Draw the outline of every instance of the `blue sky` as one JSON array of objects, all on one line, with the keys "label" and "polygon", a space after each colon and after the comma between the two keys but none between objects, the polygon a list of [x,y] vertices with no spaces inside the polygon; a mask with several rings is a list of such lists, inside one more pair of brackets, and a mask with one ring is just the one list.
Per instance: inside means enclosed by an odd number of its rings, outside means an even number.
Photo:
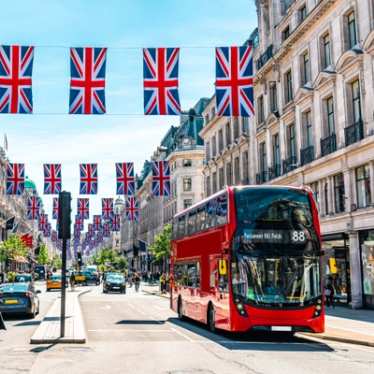
[{"label": "blue sky", "polygon": [[[14,162],[24,162],[27,175],[37,183],[38,192],[42,193],[43,181],[42,163],[62,162],[63,188],[72,192],[74,198],[78,197],[79,183],[79,162],[98,162],[99,194],[90,198],[91,214],[100,214],[101,197],[115,197],[115,162],[135,161],[135,172],[140,172],[144,160],[149,157],[169,127],[178,124],[178,117],[143,117],[142,64],[142,47],[181,47],[179,83],[182,108],[187,110],[197,102],[200,97],[211,97],[214,87],[214,46],[238,45],[243,43],[257,24],[254,1],[250,0],[31,0],[17,0],[2,4],[0,15],[0,44],[35,45],[33,84],[34,115],[0,115],[0,134],[7,134],[9,146],[9,158]],[[106,77],[106,105],[108,114],[126,113],[131,115],[67,116],[70,72],[69,67],[69,46],[108,46]],[[44,196],[43,201],[50,216],[52,196]]]}]

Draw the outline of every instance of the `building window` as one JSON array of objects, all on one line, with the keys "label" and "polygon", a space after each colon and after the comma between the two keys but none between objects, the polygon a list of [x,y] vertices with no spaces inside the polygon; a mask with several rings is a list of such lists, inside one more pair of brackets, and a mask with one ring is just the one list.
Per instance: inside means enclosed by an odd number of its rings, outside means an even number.
[{"label": "building window", "polygon": [[191,167],[192,165],[192,160],[190,159],[183,159],[183,167]]},{"label": "building window", "polygon": [[186,209],[190,207],[191,205],[192,207],[192,199],[184,199],[183,203],[184,205],[184,209]]},{"label": "building window", "polygon": [[286,104],[293,100],[293,95],[292,78],[292,74],[291,70],[290,70],[286,72],[284,77],[285,91],[285,104]]},{"label": "building window", "polygon": [[224,147],[223,138],[223,131],[221,128],[218,133],[218,140],[219,148],[219,152],[222,152]]},{"label": "building window", "polygon": [[260,173],[261,173],[265,172],[267,168],[266,153],[266,146],[265,142],[261,142],[259,145],[259,169]]},{"label": "building window", "polygon": [[248,136],[249,132],[249,121],[248,117],[241,117],[242,121],[242,132],[243,134],[247,134]]},{"label": "building window", "polygon": [[269,86],[269,91],[270,107],[270,111],[273,113],[278,111],[278,106],[277,91],[277,87],[276,82],[272,81]]},{"label": "building window", "polygon": [[357,204],[358,208],[363,208],[369,206],[371,203],[370,177],[369,170],[369,165],[365,165],[356,169],[356,180],[357,200]]},{"label": "building window", "polygon": [[326,137],[330,136],[335,133],[335,129],[334,110],[334,103],[333,98],[332,96],[326,99],[325,98],[325,103],[326,121],[326,125],[325,129]]},{"label": "building window", "polygon": [[295,126],[296,125],[292,124],[287,127],[287,147],[288,156],[292,162],[292,163],[296,163],[296,139]]},{"label": "building window", "polygon": [[330,66],[332,62],[331,49],[331,43],[330,34],[328,33],[321,37],[321,61],[322,69],[325,69]]},{"label": "building window", "polygon": [[355,13],[356,12],[352,11],[350,13],[346,15],[346,25],[347,45],[347,49],[352,49],[357,43],[356,21],[355,17]]},{"label": "building window", "polygon": [[345,195],[344,178],[342,173],[339,174],[334,176],[334,191],[335,209],[335,213],[340,213],[345,211]]},{"label": "building window", "polygon": [[239,138],[239,118],[237,117],[233,117],[233,124],[234,134],[234,138],[235,140]]},{"label": "building window", "polygon": [[217,192],[217,174],[215,171],[212,176],[212,191],[213,193]]},{"label": "building window", "polygon": [[257,98],[257,107],[258,119],[258,123],[261,124],[264,122],[264,102],[263,97],[262,95]]},{"label": "building window", "polygon": [[324,208],[325,212],[324,212],[326,215],[329,214],[329,187],[327,181],[324,185]]},{"label": "building window", "polygon": [[226,126],[226,146],[228,147],[231,143],[231,131],[230,122],[227,122],[225,128]]},{"label": "building window", "polygon": [[208,161],[210,158],[210,142],[208,141],[207,140],[205,152],[206,161]]},{"label": "building window", "polygon": [[248,156],[248,152],[246,151],[242,154],[242,158],[243,176],[243,183],[245,184],[249,184],[249,179]]},{"label": "building window", "polygon": [[224,172],[223,168],[220,168],[219,171],[219,188],[222,189],[223,189],[224,185]]},{"label": "building window", "polygon": [[211,194],[211,177],[209,176],[207,176],[206,181],[206,190],[207,196],[210,196]]},{"label": "building window", "polygon": [[234,159],[234,171],[235,183],[236,185],[240,184],[240,161],[239,156]]},{"label": "building window", "polygon": [[188,192],[192,190],[192,178],[190,177],[184,177],[183,180],[183,190],[184,192]]},{"label": "building window", "polygon": [[309,52],[307,50],[306,52],[302,54],[300,59],[301,65],[301,84],[304,85],[308,83],[311,79],[310,62],[309,56]]},{"label": "building window", "polygon": [[305,3],[304,5],[299,8],[298,13],[299,23],[303,22],[307,16],[307,8]]},{"label": "building window", "polygon": [[273,162],[274,176],[276,177],[280,175],[280,165],[281,163],[280,156],[281,158],[280,151],[279,135],[278,133],[272,136],[272,150]]},{"label": "building window", "polygon": [[226,164],[226,175],[227,185],[230,186],[232,185],[232,171],[231,162],[230,162]]},{"label": "building window", "polygon": [[289,25],[285,27],[282,32],[282,41],[284,41],[289,38],[290,34],[290,29]]},{"label": "building window", "polygon": [[213,136],[212,139],[212,157],[214,158],[217,154],[217,149],[216,136]]},{"label": "building window", "polygon": [[352,107],[352,117],[353,123],[357,123],[361,121],[362,117],[361,110],[361,105],[360,86],[360,82],[361,81],[357,80],[351,83]]},{"label": "building window", "polygon": [[313,141],[313,132],[311,115],[311,111],[310,110],[305,112],[302,115],[302,120],[304,132],[304,148],[308,147],[313,146],[314,142]]},{"label": "building window", "polygon": [[211,120],[214,118],[215,114],[215,109],[214,105],[211,109]]},{"label": "building window", "polygon": [[317,205],[318,209],[320,209],[319,194],[319,191],[318,182],[315,182],[310,185],[310,186],[313,192],[314,198]]}]

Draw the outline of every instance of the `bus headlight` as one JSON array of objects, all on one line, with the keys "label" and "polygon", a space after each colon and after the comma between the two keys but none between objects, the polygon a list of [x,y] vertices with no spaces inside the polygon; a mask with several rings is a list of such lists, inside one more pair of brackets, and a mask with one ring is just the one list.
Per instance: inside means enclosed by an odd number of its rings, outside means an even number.
[{"label": "bus headlight", "polygon": [[316,310],[320,311],[322,309],[321,305],[317,305],[316,308]]},{"label": "bus headlight", "polygon": [[245,309],[243,303],[239,302],[241,301],[237,299],[235,299],[235,303],[238,311],[241,316],[247,316],[246,310]]}]

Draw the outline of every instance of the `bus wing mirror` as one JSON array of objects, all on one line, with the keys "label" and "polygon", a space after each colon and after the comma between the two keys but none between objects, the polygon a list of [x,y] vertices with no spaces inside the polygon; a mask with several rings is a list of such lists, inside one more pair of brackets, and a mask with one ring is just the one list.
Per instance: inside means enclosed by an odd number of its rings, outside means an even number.
[{"label": "bus wing mirror", "polygon": [[227,261],[223,259],[220,259],[219,262],[219,275],[223,276],[227,275]]}]

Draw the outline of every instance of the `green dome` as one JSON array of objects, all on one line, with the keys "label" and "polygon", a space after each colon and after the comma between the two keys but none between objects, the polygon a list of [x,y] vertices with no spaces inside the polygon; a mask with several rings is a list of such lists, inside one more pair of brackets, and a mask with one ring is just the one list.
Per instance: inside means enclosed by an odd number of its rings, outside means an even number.
[{"label": "green dome", "polygon": [[36,190],[36,186],[35,183],[26,176],[24,185],[25,189],[27,189]]}]

